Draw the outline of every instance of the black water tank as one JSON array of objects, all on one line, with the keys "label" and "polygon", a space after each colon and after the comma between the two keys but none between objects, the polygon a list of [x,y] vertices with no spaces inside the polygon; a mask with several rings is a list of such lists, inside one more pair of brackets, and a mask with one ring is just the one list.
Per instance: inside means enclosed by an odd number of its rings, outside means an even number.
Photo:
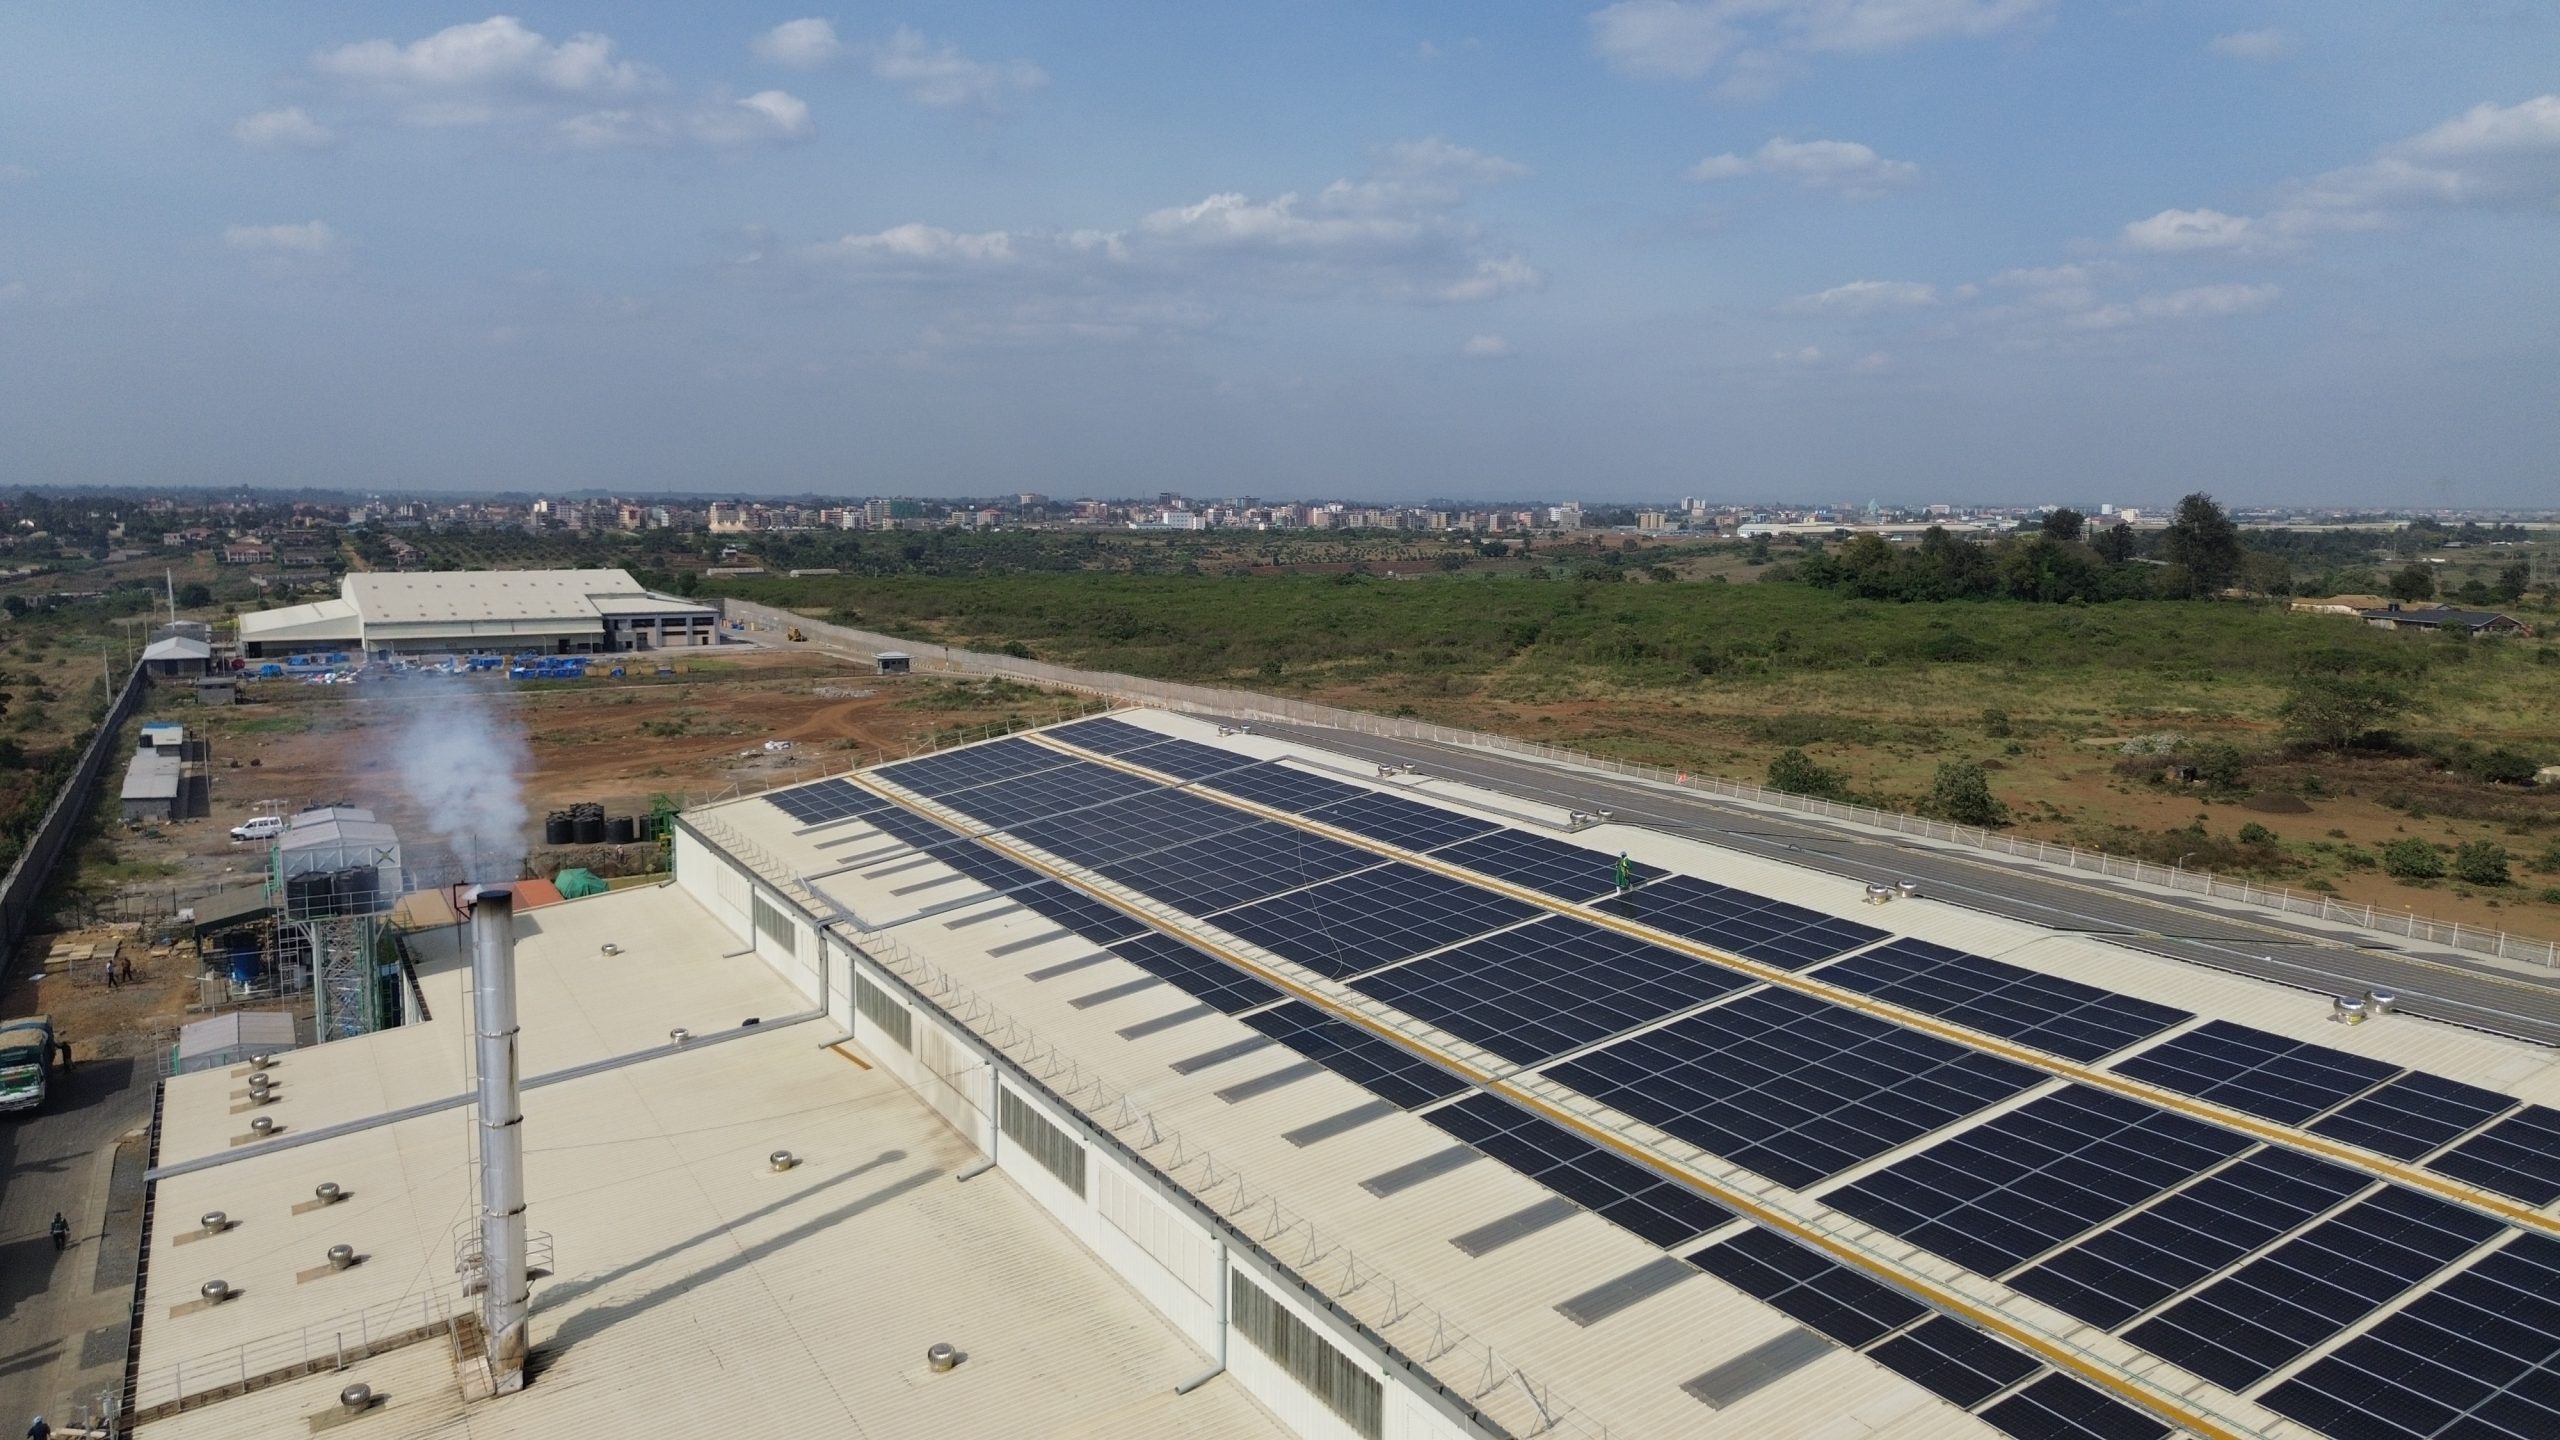
[{"label": "black water tank", "polygon": [[372,913],[379,905],[379,872],[371,867],[353,867],[335,872],[333,887],[338,913],[352,915]]},{"label": "black water tank", "polygon": [[607,822],[606,840],[610,843],[631,843],[637,839],[635,822],[632,816],[611,817]]},{"label": "black water tank", "polygon": [[554,811],[546,818],[544,832],[544,843],[551,845],[564,845],[574,842],[574,822],[569,813],[564,811]]},{"label": "black water tank", "polygon": [[574,842],[580,844],[595,844],[603,842],[605,835],[605,823],[601,815],[579,814],[573,824]]},{"label": "black water tank", "polygon": [[325,873],[309,873],[285,877],[285,911],[289,918],[309,918],[329,914],[334,910],[333,878]]}]

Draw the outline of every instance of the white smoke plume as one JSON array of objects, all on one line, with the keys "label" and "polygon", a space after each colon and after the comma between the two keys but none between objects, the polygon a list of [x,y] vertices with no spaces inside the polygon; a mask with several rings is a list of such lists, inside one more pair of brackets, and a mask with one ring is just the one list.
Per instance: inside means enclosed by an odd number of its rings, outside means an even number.
[{"label": "white smoke plume", "polygon": [[396,742],[399,773],[408,799],[421,811],[428,829],[448,845],[467,880],[513,880],[527,848],[529,820],[520,774],[530,768],[530,751],[522,727],[511,715],[500,714],[487,691],[460,684],[415,687],[404,696],[406,712]]}]

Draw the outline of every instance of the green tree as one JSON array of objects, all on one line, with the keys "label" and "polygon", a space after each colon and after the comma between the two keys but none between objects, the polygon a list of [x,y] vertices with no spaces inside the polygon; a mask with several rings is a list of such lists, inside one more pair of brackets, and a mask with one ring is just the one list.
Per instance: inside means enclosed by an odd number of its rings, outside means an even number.
[{"label": "green tree", "polygon": [[2520,559],[2509,562],[2500,568],[2493,592],[2498,603],[2512,604],[2522,599],[2531,583],[2531,563]]},{"label": "green tree", "polygon": [[2101,529],[2091,542],[2091,547],[2103,559],[2112,564],[2122,564],[2134,556],[2135,542],[2130,526],[2112,525]]},{"label": "green tree", "polygon": [[1845,794],[1845,782],[1842,774],[1816,763],[1799,748],[1790,747],[1775,758],[1769,767],[1767,782],[1768,788],[1785,793],[1824,798],[1839,798]]},{"label": "green tree", "polygon": [[2041,518],[2041,531],[2048,538],[2063,542],[2076,542],[2082,538],[2087,517],[2075,509],[2064,507],[2049,511]]},{"label": "green tree", "polygon": [[2298,676],[2277,713],[2290,740],[2331,751],[2353,748],[2367,736],[2387,729],[2416,706],[2412,696],[2382,678],[2351,673],[2315,672]]},{"label": "green tree", "polygon": [[2432,599],[2436,593],[2436,581],[2433,568],[2424,562],[2414,561],[2393,573],[2389,581],[2389,595],[2396,601],[2410,602]]},{"label": "green tree", "polygon": [[203,608],[211,605],[214,599],[211,589],[202,583],[192,583],[179,589],[177,593],[177,602],[179,606],[187,608]]},{"label": "green tree", "polygon": [[1990,707],[1982,712],[1981,725],[1985,735],[1992,738],[2009,738],[2013,733],[2012,717],[2005,709]]},{"label": "green tree", "polygon": [[2444,858],[2438,848],[2429,842],[2411,837],[2390,841],[2381,847],[2381,865],[2387,874],[2403,880],[2426,880],[2440,878],[2445,874]]},{"label": "green tree", "polygon": [[2227,587],[2238,574],[2243,554],[2238,529],[2229,516],[2208,493],[2194,492],[2182,498],[2161,538],[2161,558],[2187,569],[2194,594],[2211,595]]},{"label": "green tree", "polygon": [[2193,756],[2199,780],[2218,793],[2240,789],[2245,782],[2247,758],[2236,746],[2222,742],[2208,742],[2197,747]]},{"label": "green tree", "polygon": [[1954,823],[1986,827],[2005,825],[2009,818],[2007,808],[1991,793],[1987,774],[1980,764],[1967,760],[1945,762],[1938,768],[1927,804],[1929,812]]},{"label": "green tree", "polygon": [[2480,886],[2502,886],[2510,883],[2508,852],[2501,844],[2483,839],[2474,839],[2462,843],[2457,849],[2452,862],[2452,875],[2459,880]]}]

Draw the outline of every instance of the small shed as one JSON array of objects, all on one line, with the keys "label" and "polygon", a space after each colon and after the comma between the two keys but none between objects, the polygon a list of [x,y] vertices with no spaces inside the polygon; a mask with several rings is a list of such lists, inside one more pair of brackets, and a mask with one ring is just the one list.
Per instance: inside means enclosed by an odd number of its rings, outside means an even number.
[{"label": "small shed", "polygon": [[159,679],[196,679],[205,676],[211,668],[212,649],[205,641],[185,636],[172,636],[154,642],[144,649],[142,659],[147,674]]},{"label": "small shed", "polygon": [[904,674],[911,674],[911,656],[904,652],[887,651],[879,653],[876,657],[878,673],[883,675]]},{"label": "small shed", "polygon": [[197,703],[201,706],[229,706],[237,701],[237,683],[233,676],[225,674],[196,680],[193,687]]},{"label": "small shed", "polygon": [[227,1068],[259,1055],[293,1050],[300,1045],[295,1016],[289,1012],[256,1012],[240,1011],[211,1017],[184,1025],[172,1053],[171,1074],[184,1074]]}]

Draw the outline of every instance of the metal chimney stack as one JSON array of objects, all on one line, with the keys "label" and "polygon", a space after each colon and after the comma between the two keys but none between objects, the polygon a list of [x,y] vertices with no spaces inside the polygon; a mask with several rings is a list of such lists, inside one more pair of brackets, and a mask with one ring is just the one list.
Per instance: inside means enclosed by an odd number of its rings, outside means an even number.
[{"label": "metal chimney stack", "polygon": [[482,1320],[494,1393],[512,1393],[522,1388],[528,1343],[529,1291],[519,1076],[517,999],[514,964],[511,890],[493,887],[479,890],[471,907],[481,1164]]}]

